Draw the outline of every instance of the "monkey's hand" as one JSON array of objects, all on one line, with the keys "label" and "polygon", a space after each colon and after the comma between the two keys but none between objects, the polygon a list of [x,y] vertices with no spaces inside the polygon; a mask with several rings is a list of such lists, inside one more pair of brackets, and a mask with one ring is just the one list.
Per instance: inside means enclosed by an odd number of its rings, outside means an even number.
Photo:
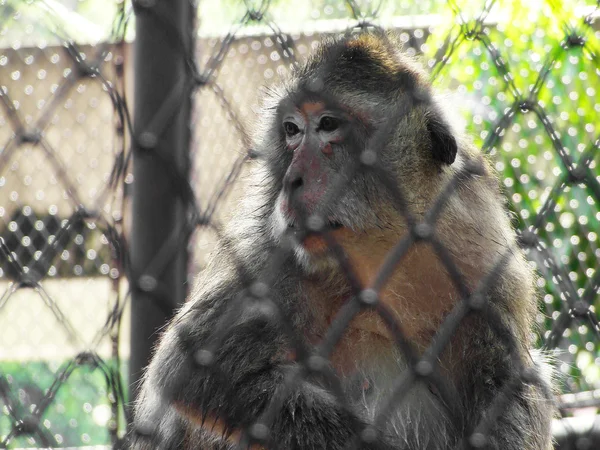
[{"label": "monkey's hand", "polygon": [[[249,436],[244,430],[253,429],[255,438],[261,434],[263,447],[286,450],[335,449],[352,448],[352,442],[356,443],[354,448],[369,449],[393,449],[382,439],[374,439],[372,443],[361,443],[356,435],[363,430],[366,424],[336,400],[335,396],[317,382],[303,376],[289,386],[285,383],[286,375],[298,369],[298,363],[291,361],[289,355],[293,353],[287,338],[274,318],[263,314],[239,314],[233,324],[226,331],[214,329],[218,321],[214,307],[207,311],[193,310],[178,318],[165,334],[147,374],[141,403],[138,408],[136,419],[150,421],[150,429],[163,421],[153,418],[155,414],[174,409],[192,426],[204,428],[205,433],[220,434],[221,439],[236,444]],[[145,403],[156,394],[163,400],[150,408]],[[212,448],[200,443],[192,443],[188,448]],[[161,430],[155,430],[158,436],[165,435]],[[258,422],[263,422],[259,426],[251,427]]]}]

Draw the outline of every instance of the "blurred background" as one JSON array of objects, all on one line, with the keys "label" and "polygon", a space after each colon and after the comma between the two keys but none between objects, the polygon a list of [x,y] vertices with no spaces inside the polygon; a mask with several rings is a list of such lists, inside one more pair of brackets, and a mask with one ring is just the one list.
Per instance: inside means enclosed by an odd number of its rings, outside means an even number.
[{"label": "blurred background", "polygon": [[494,162],[524,248],[539,274],[538,346],[555,352],[561,421],[556,423],[557,448],[594,449],[600,432],[600,274],[598,270],[600,221],[600,11],[598,1],[516,0],[512,1],[404,0],[176,0],[0,0],[0,448],[121,448],[128,423],[130,390],[147,358],[158,328],[183,300],[189,283],[205,264],[219,232],[243,190],[249,147],[248,135],[254,124],[261,93],[306,57],[323,36],[371,26],[397,32],[409,53],[431,72],[432,84],[460,111],[459,119],[477,144]]}]

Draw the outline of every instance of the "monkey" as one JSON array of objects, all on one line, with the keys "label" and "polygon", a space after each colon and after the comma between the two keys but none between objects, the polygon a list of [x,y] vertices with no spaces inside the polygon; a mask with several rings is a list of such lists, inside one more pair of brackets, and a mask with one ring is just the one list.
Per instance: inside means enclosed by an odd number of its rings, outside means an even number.
[{"label": "monkey", "polygon": [[247,192],[185,304],[166,327],[145,374],[135,407],[131,449],[370,449],[433,450],[465,448],[516,450],[550,450],[553,407],[547,364],[532,351],[533,318],[537,309],[533,269],[527,265],[491,163],[453,123],[431,86],[426,72],[402,50],[392,34],[372,30],[325,39],[314,53],[277,87],[270,88],[254,133],[252,170]]}]

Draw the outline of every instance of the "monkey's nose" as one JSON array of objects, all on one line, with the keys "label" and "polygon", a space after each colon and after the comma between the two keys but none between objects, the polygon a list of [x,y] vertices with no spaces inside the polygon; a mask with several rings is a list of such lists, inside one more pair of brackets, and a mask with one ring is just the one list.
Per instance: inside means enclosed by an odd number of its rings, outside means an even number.
[{"label": "monkey's nose", "polygon": [[287,173],[289,174],[286,178],[284,187],[286,192],[290,199],[294,199],[298,196],[302,189],[304,182],[302,174],[298,172]]}]

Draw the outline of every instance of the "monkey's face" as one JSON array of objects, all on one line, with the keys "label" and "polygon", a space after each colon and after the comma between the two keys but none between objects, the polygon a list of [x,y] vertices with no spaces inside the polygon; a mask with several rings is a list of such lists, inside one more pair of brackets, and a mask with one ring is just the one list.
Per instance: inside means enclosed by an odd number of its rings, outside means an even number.
[{"label": "monkey's face", "polygon": [[279,149],[286,164],[280,190],[276,198],[272,219],[272,226],[276,239],[286,234],[296,237],[295,253],[302,264],[308,268],[314,268],[334,262],[327,255],[327,245],[320,231],[327,230],[344,248],[346,243],[364,240],[373,229],[391,231],[393,224],[400,225],[398,218],[382,205],[388,202],[383,188],[378,185],[376,178],[362,171],[360,159],[369,136],[369,124],[362,122],[338,104],[333,105],[329,102],[314,97],[299,102],[285,101],[280,105],[278,119],[280,145]]},{"label": "monkey's face", "polygon": [[328,108],[321,102],[305,102],[297,108],[286,108],[281,118],[285,151],[291,153],[291,160],[283,180],[283,187],[278,200],[278,207],[285,222],[292,227],[300,222],[318,214],[333,229],[340,229],[343,225],[339,217],[332,210],[326,211],[326,199],[332,195],[331,188],[338,183],[343,157],[339,154],[347,140],[349,133],[349,123],[344,115]]},{"label": "monkey's face", "polygon": [[375,243],[383,252],[393,246],[405,231],[403,215],[398,209],[398,192],[390,191],[390,184],[402,187],[404,203],[416,217],[425,211],[444,183],[444,168],[453,163],[457,152],[457,145],[452,132],[430,98],[429,87],[424,75],[404,64],[402,59],[368,35],[327,45],[277,93],[268,109],[270,116],[267,132],[261,136],[268,167],[274,182],[268,187],[273,237],[279,241],[283,235],[297,235],[296,255],[306,268],[334,261],[328,254],[322,231],[326,230],[349,253],[353,251],[371,253]]}]

